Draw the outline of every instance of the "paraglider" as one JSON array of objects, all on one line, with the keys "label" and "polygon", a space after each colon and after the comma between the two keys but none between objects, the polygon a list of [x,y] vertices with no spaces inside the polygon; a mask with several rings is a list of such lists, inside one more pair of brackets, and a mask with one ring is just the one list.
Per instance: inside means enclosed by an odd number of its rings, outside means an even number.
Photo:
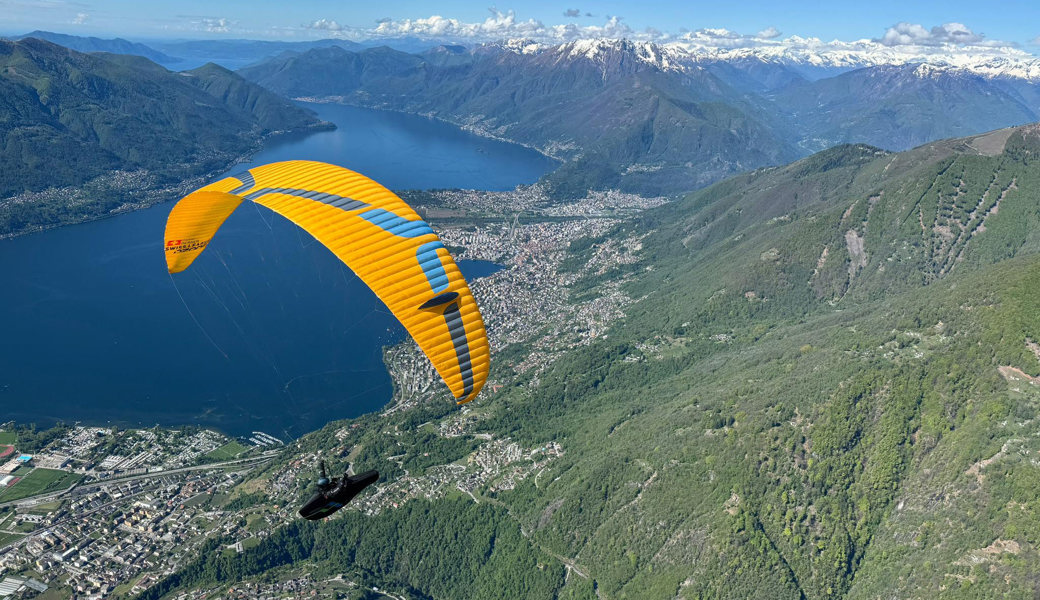
[{"label": "paraglider", "polygon": [[481,315],[464,278],[440,239],[409,205],[377,182],[343,167],[312,161],[288,161],[256,167],[200,188],[180,200],[171,211],[165,229],[165,255],[170,274],[184,271],[199,256],[231,213],[245,200],[264,206],[294,222],[333,252],[378,296],[416,341],[461,405],[475,398],[486,381],[489,365],[489,349]]},{"label": "paraglider", "polygon": [[[169,273],[183,272],[203,252],[223,223],[243,201],[249,201],[278,213],[305,230],[337,256],[377,295],[415,340],[449,388],[459,405],[475,399],[486,381],[489,365],[489,350],[484,325],[472,293],[448,251],[431,227],[406,203],[377,182],[343,167],[312,161],[288,161],[259,166],[202,187],[181,199],[171,210],[166,224],[164,249]],[[326,484],[305,508],[304,518],[320,518],[332,512],[378,478],[378,474],[370,472],[356,478],[345,477],[336,484]]]}]

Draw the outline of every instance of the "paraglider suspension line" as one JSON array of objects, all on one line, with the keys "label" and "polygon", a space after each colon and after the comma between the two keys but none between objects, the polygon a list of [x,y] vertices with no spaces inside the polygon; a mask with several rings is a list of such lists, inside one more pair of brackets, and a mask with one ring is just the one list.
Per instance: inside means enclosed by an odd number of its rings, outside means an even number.
[{"label": "paraglider suspension line", "polygon": [[177,294],[189,315],[193,321],[206,338],[220,354],[224,356],[225,359],[229,359],[228,354],[219,347],[198,320],[189,307],[178,287],[171,273],[169,275]]}]

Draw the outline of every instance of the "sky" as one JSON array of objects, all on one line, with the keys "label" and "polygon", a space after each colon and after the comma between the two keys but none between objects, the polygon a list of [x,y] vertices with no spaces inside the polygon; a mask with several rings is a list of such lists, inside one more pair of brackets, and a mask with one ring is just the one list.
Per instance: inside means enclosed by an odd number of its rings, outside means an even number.
[{"label": "sky", "polygon": [[1040,2],[1015,0],[1000,2],[952,0],[764,1],[616,0],[578,1],[528,0],[490,6],[463,0],[385,0],[365,3],[354,0],[67,0],[0,0],[0,35],[16,35],[39,29],[77,35],[136,39],[211,39],[215,38],[300,40],[340,37],[355,40],[407,35],[473,42],[522,37],[565,40],[580,37],[620,37],[668,42],[708,31],[708,37],[771,40],[795,37],[850,41],[872,38],[890,45],[955,43],[960,45],[1013,46],[1035,55],[1040,53]]}]

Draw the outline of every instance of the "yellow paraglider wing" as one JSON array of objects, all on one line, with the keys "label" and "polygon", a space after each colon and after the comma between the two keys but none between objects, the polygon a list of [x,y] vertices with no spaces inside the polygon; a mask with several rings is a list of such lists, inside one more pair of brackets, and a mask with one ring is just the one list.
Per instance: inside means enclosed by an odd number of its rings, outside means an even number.
[{"label": "yellow paraglider wing", "polygon": [[231,194],[214,191],[197,191],[184,198],[175,205],[168,218],[165,239],[165,252],[170,273],[177,273],[185,270],[205,248],[209,241],[226,219],[241,204],[242,198]]},{"label": "yellow paraglider wing", "polygon": [[431,361],[460,404],[474,399],[484,384],[488,373],[489,351],[482,318],[468,286],[441,240],[411,207],[383,186],[360,174],[338,166],[308,161],[290,161],[261,166],[206,186],[182,199],[172,210],[166,226],[166,256],[170,273],[182,271],[201,253],[220,226],[242,200],[250,200],[280,214],[303,228],[351,268],[377,295],[405,327]]}]

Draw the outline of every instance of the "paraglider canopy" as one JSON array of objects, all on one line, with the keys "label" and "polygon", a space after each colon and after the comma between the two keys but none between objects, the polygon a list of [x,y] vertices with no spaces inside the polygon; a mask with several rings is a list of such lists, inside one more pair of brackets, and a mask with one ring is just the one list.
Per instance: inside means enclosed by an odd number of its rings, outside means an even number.
[{"label": "paraglider canopy", "polygon": [[383,186],[360,174],[338,166],[312,161],[289,161],[260,166],[202,187],[179,201],[171,211],[166,225],[164,250],[170,274],[184,271],[202,253],[226,219],[245,200],[268,208],[297,224],[330,250],[357,275],[382,300],[420,346],[460,404],[475,398],[487,380],[489,351],[483,322],[475,301],[455,262],[433,230],[411,207]]}]

